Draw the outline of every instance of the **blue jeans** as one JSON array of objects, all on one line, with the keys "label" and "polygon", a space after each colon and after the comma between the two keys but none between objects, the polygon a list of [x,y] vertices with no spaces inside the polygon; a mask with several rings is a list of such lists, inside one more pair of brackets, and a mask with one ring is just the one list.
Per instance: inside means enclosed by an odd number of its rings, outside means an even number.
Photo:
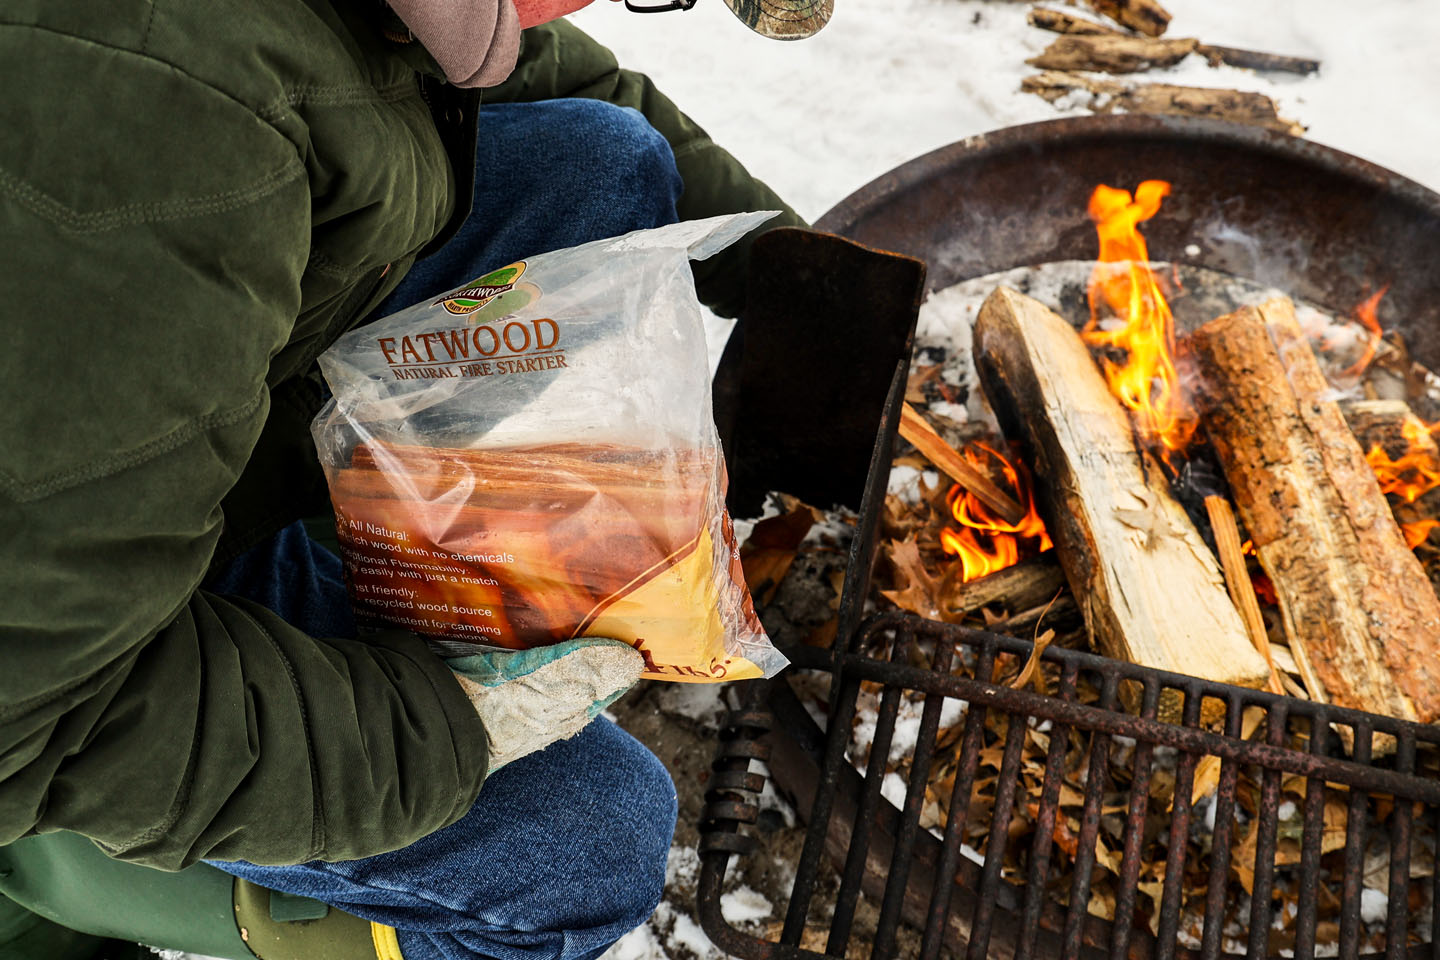
[{"label": "blue jeans", "polygon": [[[472,809],[461,820],[400,850],[354,861],[277,866],[217,861],[213,865],[266,887],[322,900],[361,917],[396,927],[405,960],[590,960],[647,918],[661,897],[676,812],[675,788],[665,768],[642,744],[602,718],[576,737],[514,762],[489,777]],[[462,230],[439,252],[416,266],[378,312],[392,312],[522,257],[674,221],[681,183],[668,144],[635,112],[588,99],[489,105],[481,110],[474,210]],[[310,540],[298,522],[233,562],[206,582],[207,590],[255,599],[314,636],[355,636],[339,559]]]}]

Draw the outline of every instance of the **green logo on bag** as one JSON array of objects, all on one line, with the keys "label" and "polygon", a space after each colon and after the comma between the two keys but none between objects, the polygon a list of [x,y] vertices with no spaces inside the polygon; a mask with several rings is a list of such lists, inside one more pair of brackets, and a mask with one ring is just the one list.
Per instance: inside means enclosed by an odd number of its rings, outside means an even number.
[{"label": "green logo on bag", "polygon": [[527,266],[523,260],[491,272],[470,282],[462,288],[435,301],[433,305],[441,305],[450,313],[456,315],[469,315],[479,310],[497,298],[512,290],[519,279],[525,273]]}]

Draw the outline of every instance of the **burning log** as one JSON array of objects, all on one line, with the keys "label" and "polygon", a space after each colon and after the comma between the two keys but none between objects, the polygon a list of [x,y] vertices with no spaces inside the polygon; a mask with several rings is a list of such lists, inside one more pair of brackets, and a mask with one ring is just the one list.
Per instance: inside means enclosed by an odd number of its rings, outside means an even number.
[{"label": "burning log", "polygon": [[1074,71],[1098,71],[1110,73],[1133,73],[1157,67],[1170,67],[1195,51],[1199,41],[1193,38],[1163,39],[1117,35],[1093,35],[1068,34],[1059,37],[1041,54],[1026,61],[1030,65],[1049,70]]},{"label": "burning log", "polygon": [[1412,551],[1426,540],[1433,529],[1440,525],[1440,449],[1428,425],[1413,413],[1407,403],[1397,400],[1367,400],[1341,403],[1341,411],[1380,483],[1382,492],[1394,495],[1393,512]]},{"label": "burning log", "polygon": [[902,405],[902,414],[899,432],[927,458],[965,489],[971,492],[999,515],[1012,524],[1018,523],[1025,517],[1026,511],[1021,505],[997,486],[982,472],[964,460],[962,456],[942,438],[908,402]]},{"label": "burning log", "polygon": [[[1135,448],[1129,417],[1111,393],[1079,335],[1072,326],[1033,299],[1000,287],[983,304],[974,329],[977,365],[986,394],[1004,429],[1027,448],[1037,483],[1037,497],[1068,580],[1096,645],[1108,656],[1156,668],[1244,686],[1263,687],[1269,678],[1268,666],[1253,647],[1230,598],[1214,557],[1168,488],[1168,482],[1153,457]],[[1161,712],[1168,718],[1177,715],[1179,695],[1162,699]]]},{"label": "burning log", "polygon": [[1440,604],[1418,560],[1410,552],[1361,449],[1344,420],[1288,300],[1276,299],[1257,307],[1247,307],[1205,325],[1190,338],[1205,388],[1202,399],[1206,427],[1216,447],[1258,556],[1277,591],[1286,634],[1308,684],[1314,676],[1328,702],[1426,723],[1440,718]]}]

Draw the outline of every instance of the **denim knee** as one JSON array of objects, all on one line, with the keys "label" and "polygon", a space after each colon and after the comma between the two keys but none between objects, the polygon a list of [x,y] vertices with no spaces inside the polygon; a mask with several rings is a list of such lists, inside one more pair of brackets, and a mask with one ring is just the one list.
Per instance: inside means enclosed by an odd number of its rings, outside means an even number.
[{"label": "denim knee", "polygon": [[570,142],[562,153],[568,153],[568,179],[576,207],[592,210],[605,209],[604,217],[612,221],[617,233],[637,228],[629,224],[661,225],[674,219],[674,210],[683,188],[672,149],[666,140],[638,110],[595,100],[576,98],[552,102],[553,112],[565,115],[561,127],[569,132]]}]

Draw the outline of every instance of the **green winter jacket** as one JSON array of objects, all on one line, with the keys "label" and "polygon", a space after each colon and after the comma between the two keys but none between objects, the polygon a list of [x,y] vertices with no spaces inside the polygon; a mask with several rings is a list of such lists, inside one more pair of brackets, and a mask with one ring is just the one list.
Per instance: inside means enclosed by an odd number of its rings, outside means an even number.
[{"label": "green winter jacket", "polygon": [[[439,70],[371,0],[0,0],[0,422],[0,845],[35,832],[74,830],[117,858],[174,870],[203,857],[271,863],[356,858],[400,847],[459,818],[473,802],[487,769],[483,730],[456,681],[419,638],[399,631],[360,642],[306,636],[261,608],[199,589],[211,565],[326,503],[307,428],[320,399],[313,358],[390,291],[419,253],[458,225],[474,139],[474,99],[434,80]],[[560,22],[528,33],[516,77],[494,95],[517,100],[583,95],[639,107],[671,141],[686,184],[681,217],[784,206],[639,76],[619,70],[607,50]],[[743,246],[699,276],[702,297],[733,312],[745,263]]]}]

